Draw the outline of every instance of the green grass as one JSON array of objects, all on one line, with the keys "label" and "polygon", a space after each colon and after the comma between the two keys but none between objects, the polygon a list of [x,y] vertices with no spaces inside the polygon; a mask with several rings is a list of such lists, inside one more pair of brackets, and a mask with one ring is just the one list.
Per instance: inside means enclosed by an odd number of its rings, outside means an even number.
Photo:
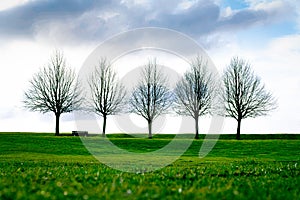
[{"label": "green grass", "polygon": [[[34,133],[0,133],[0,199],[300,199],[300,172],[299,168],[300,152],[300,135],[244,135],[241,141],[235,141],[233,135],[222,135],[212,151],[205,158],[199,159],[198,154],[203,140],[193,141],[189,149],[175,162],[162,169],[153,172],[143,173],[139,171],[135,173],[128,173],[109,168],[95,159],[83,145],[79,137],[72,137],[66,136],[56,137],[52,134]],[[112,143],[131,152],[148,152],[157,150],[170,142],[174,135],[156,135],[152,140],[127,136],[123,134],[108,135]],[[91,137],[87,140],[96,140],[98,137]]]}]

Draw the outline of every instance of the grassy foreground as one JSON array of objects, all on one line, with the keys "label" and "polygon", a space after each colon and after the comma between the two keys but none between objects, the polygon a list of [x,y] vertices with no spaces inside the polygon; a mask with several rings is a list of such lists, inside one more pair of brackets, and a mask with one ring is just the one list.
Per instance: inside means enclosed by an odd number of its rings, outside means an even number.
[{"label": "grassy foreground", "polygon": [[[162,169],[153,172],[143,173],[139,172],[135,173],[122,172],[108,167],[97,160],[86,150],[79,137],[56,137],[51,134],[25,133],[0,133],[0,199],[300,199],[300,171],[299,167],[300,155],[300,140],[299,135],[279,135],[272,137],[266,135],[254,140],[252,135],[240,141],[231,140],[231,136],[222,136],[217,142],[213,150],[204,158],[200,159],[197,154],[204,140],[194,141],[186,153],[175,162]],[[158,149],[169,143],[175,135],[157,136],[151,140],[133,137],[129,138],[122,135],[109,135],[110,140],[116,145],[131,152],[150,152]]]}]

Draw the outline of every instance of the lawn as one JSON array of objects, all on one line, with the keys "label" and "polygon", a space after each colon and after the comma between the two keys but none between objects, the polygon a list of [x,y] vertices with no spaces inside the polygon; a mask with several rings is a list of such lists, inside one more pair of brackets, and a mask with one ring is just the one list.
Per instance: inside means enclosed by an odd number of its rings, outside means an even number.
[{"label": "lawn", "polygon": [[[38,133],[0,133],[0,199],[300,199],[300,172],[299,168],[300,154],[300,135],[244,135],[241,141],[236,141],[232,135],[221,136],[212,151],[203,159],[198,156],[203,140],[191,141],[191,146],[177,161],[157,171],[145,172],[138,170],[134,173],[123,172],[106,166],[93,157],[84,146],[80,138],[66,136],[56,137],[52,134]],[[139,153],[152,152],[170,143],[174,135],[157,135],[151,140],[120,134],[108,136],[109,140],[117,146],[130,152]],[[87,140],[95,141],[99,137],[88,137]],[[187,139],[177,139],[182,141]]]}]

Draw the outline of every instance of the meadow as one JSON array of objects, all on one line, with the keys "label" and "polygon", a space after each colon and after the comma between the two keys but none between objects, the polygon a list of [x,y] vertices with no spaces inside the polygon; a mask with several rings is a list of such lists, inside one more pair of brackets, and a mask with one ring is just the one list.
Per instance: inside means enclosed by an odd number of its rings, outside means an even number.
[{"label": "meadow", "polygon": [[[212,151],[205,158],[199,158],[198,153],[204,138],[198,140],[194,140],[188,150],[175,162],[159,170],[145,173],[141,172],[131,173],[119,171],[102,164],[89,153],[79,137],[62,136],[56,137],[48,133],[0,133],[0,199],[300,199],[300,171],[299,167],[300,157],[300,135],[285,135],[281,134],[269,135],[242,135],[242,140],[238,141],[234,140],[235,135],[221,135]],[[123,134],[107,135],[111,142],[119,147],[132,152],[149,152],[157,150],[167,144],[173,139],[174,135],[155,135],[152,140],[130,136]],[[88,138],[92,140],[97,137]]]}]

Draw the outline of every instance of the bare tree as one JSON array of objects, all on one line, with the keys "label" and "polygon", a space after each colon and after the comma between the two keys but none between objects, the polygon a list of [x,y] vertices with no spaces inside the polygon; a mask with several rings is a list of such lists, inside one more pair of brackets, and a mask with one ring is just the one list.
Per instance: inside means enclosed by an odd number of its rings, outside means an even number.
[{"label": "bare tree", "polygon": [[26,93],[25,91],[25,99],[24,101],[25,107],[31,111],[38,111],[43,113],[52,112],[55,114],[56,124],[55,135],[59,135],[59,120],[62,113],[67,113],[79,109],[82,101],[81,91],[77,82],[76,81],[76,77],[74,71],[66,67],[65,59],[62,52],[56,51],[51,58],[50,62],[47,67],[42,68],[39,72],[35,74],[30,82],[30,87]]},{"label": "bare tree", "polygon": [[130,99],[130,104],[131,112],[139,115],[146,119],[148,123],[148,136],[151,140],[152,136],[152,124],[156,117],[166,112],[166,110],[170,107],[171,103],[171,98],[172,94],[170,90],[168,89],[167,84],[167,78],[163,75],[162,71],[158,69],[157,65],[156,60],[152,61],[149,61],[147,65],[144,68],[141,75],[141,79],[139,83],[134,89],[132,95]]},{"label": "bare tree", "polygon": [[276,108],[276,100],[272,96],[270,92],[266,91],[265,86],[261,83],[260,78],[256,76],[253,72],[249,63],[244,60],[237,57],[233,57],[231,62],[227,69],[225,70],[223,79],[224,85],[223,99],[225,103],[226,116],[236,119],[238,124],[237,127],[236,139],[240,140],[241,120],[250,117],[254,118],[258,116],[262,116],[267,114],[270,111]]},{"label": "bare tree", "polygon": [[206,61],[199,57],[191,62],[191,68],[187,71],[185,73],[181,80],[177,83],[174,91],[175,95],[175,106],[176,113],[181,115],[190,116],[195,119],[195,139],[199,139],[199,117],[210,113],[212,109],[216,86],[215,85],[214,77],[213,73],[209,71]]},{"label": "bare tree", "polygon": [[113,115],[117,114],[122,111],[123,105],[125,99],[126,91],[124,86],[117,80],[116,73],[112,70],[111,65],[106,59],[102,59],[99,63],[94,72],[89,82],[90,89],[92,94],[92,111],[99,115],[103,117],[103,125],[102,136],[106,136],[105,135],[107,116],[109,115]]}]

